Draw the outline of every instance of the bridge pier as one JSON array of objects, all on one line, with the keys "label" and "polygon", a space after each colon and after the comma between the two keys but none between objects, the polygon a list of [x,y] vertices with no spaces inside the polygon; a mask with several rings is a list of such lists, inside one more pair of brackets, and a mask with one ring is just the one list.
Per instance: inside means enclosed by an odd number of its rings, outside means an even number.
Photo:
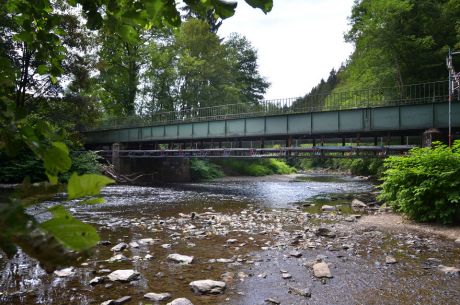
[{"label": "bridge pier", "polygon": [[134,180],[131,182],[138,184],[153,184],[179,182],[191,182],[190,167],[190,159],[186,158],[157,158],[137,157],[133,158],[129,157],[123,157],[120,153],[125,147],[120,143],[112,143],[112,163],[117,174],[126,176]]}]

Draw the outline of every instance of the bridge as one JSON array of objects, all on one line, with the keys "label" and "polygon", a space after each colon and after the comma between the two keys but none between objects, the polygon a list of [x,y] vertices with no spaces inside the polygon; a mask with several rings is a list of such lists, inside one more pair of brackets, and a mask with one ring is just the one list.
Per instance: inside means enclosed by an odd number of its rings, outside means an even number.
[{"label": "bridge", "polygon": [[[114,143],[122,143],[122,155],[132,157],[140,156],[151,157],[223,156],[294,155],[304,155],[323,156],[324,152],[339,155],[355,155],[362,148],[348,148],[325,149],[317,148],[319,142],[323,143],[325,139],[335,139],[335,143],[354,143],[358,146],[365,142],[373,142],[373,155],[378,156],[391,151],[400,152],[407,150],[409,146],[392,149],[389,145],[399,138],[398,144],[408,144],[403,137],[412,136],[421,137],[426,130],[435,129],[445,133],[449,125],[448,81],[440,81],[389,88],[374,88],[298,98],[265,101],[254,105],[243,104],[225,105],[168,112],[157,112],[149,116],[136,116],[120,119],[103,121],[83,132],[87,148],[111,150],[108,146]],[[460,103],[452,103],[451,112],[452,125],[455,133],[460,126]],[[263,150],[269,140],[282,140],[285,145],[275,153]],[[299,147],[299,143],[311,143],[312,150]],[[208,151],[195,151],[199,149],[212,149]],[[247,148],[246,152],[237,150]],[[293,150],[293,146],[300,150]]]}]

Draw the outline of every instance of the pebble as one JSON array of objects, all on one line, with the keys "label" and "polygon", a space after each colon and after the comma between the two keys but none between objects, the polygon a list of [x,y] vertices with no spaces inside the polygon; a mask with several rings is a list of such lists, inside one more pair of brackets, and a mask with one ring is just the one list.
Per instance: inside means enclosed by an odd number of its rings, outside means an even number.
[{"label": "pebble", "polygon": [[300,258],[302,255],[302,253],[296,250],[289,252],[289,255],[296,258]]},{"label": "pebble", "polygon": [[103,283],[105,279],[105,277],[97,277],[93,278],[92,280],[90,280],[89,284],[91,285],[95,285]]},{"label": "pebble", "polygon": [[280,302],[272,298],[269,298],[264,301],[271,304],[275,304],[277,305],[281,304]]},{"label": "pebble", "polygon": [[332,275],[330,270],[328,264],[324,262],[320,262],[313,265],[313,272],[315,277],[320,278],[332,278]]},{"label": "pebble", "polygon": [[165,301],[171,298],[171,294],[169,293],[148,293],[144,295],[144,298],[148,299],[148,300],[156,302]]},{"label": "pebble", "polygon": [[236,239],[228,239],[227,242],[227,244],[233,244],[239,241]]},{"label": "pebble", "polygon": [[120,252],[127,248],[128,246],[129,245],[124,242],[122,242],[118,244],[111,248],[111,251],[116,252]]},{"label": "pebble", "polygon": [[284,279],[288,279],[292,278],[292,275],[288,273],[282,273],[282,278]]},{"label": "pebble", "polygon": [[107,260],[109,262],[116,262],[127,261],[128,259],[127,257],[122,254],[118,254],[116,255],[115,255]]},{"label": "pebble", "polygon": [[179,298],[177,299],[176,299],[171,302],[166,304],[167,305],[193,305],[193,303],[189,300],[185,298]]},{"label": "pebble", "polygon": [[396,258],[390,255],[389,255],[385,257],[385,264],[393,264],[397,263],[397,260],[395,259]]},{"label": "pebble", "polygon": [[168,255],[167,259],[174,262],[182,264],[190,264],[193,262],[194,258],[193,256],[188,256],[175,253],[173,254]]},{"label": "pebble", "polygon": [[66,268],[59,270],[54,271],[54,274],[59,277],[67,277],[72,275],[76,272],[74,272],[74,267],[68,267],[70,268]]},{"label": "pebble", "polygon": [[336,207],[335,206],[327,205],[323,205],[321,208],[322,211],[325,212],[329,212],[336,211]]},{"label": "pebble", "polygon": [[128,302],[133,298],[130,296],[124,296],[116,300],[114,300],[112,304],[117,305],[121,305],[126,303]]},{"label": "pebble", "polygon": [[194,293],[203,295],[204,294],[223,294],[226,288],[226,283],[221,281],[216,281],[208,279],[206,280],[200,280],[189,283],[189,286]]},{"label": "pebble", "polygon": [[289,293],[305,297],[311,297],[311,290],[309,288],[303,289],[293,287],[289,287]]},{"label": "pebble", "polygon": [[446,274],[447,275],[460,275],[460,269],[458,268],[452,267],[441,265],[439,265],[438,268],[438,270]]},{"label": "pebble", "polygon": [[113,272],[108,275],[108,279],[112,281],[128,282],[134,280],[138,278],[140,274],[137,272],[133,270],[129,269],[124,269],[126,270],[117,270]]},{"label": "pebble", "polygon": [[139,244],[136,242],[134,241],[129,243],[130,248],[139,248]]}]

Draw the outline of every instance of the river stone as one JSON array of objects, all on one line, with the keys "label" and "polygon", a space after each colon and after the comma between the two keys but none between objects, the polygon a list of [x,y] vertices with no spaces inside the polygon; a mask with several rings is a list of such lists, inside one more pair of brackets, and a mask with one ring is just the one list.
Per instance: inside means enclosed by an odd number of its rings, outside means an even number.
[{"label": "river stone", "polygon": [[108,300],[103,302],[99,305],[114,305],[114,300]]},{"label": "river stone", "polygon": [[441,265],[439,265],[438,268],[438,270],[446,274],[447,275],[460,275],[460,269],[458,268],[452,267]]},{"label": "river stone", "polygon": [[128,259],[127,257],[122,254],[118,254],[116,255],[115,255],[107,260],[109,262],[116,262],[127,261]]},{"label": "river stone", "polygon": [[185,298],[179,298],[177,299],[176,299],[171,302],[166,304],[167,305],[193,305],[193,303],[189,300]]},{"label": "river stone", "polygon": [[293,276],[289,273],[282,273],[282,278],[285,279],[291,279],[292,277]]},{"label": "river stone", "polygon": [[114,300],[112,304],[117,305],[121,305],[126,303],[128,302],[133,298],[130,296],[124,296],[116,300]]},{"label": "river stone", "polygon": [[271,304],[273,304],[278,305],[282,303],[280,302],[279,301],[272,298],[269,298],[264,301]]},{"label": "river stone", "polygon": [[128,282],[134,280],[138,278],[140,274],[137,272],[133,270],[129,269],[125,270],[117,270],[109,274],[108,277],[109,280],[114,281]]},{"label": "river stone", "polygon": [[317,236],[321,236],[333,238],[337,235],[330,229],[325,227],[319,227],[315,232],[315,233]]},{"label": "river stone", "polygon": [[311,290],[309,288],[301,289],[302,288],[289,287],[289,293],[305,297],[311,297]]},{"label": "river stone", "polygon": [[139,244],[135,241],[129,243],[130,248],[139,248]]},{"label": "river stone", "polygon": [[123,243],[120,243],[111,248],[111,251],[118,252],[122,251],[128,247],[128,243],[127,245],[125,242],[121,242]]},{"label": "river stone", "polygon": [[223,294],[226,288],[226,283],[221,281],[217,281],[206,279],[208,280],[200,280],[189,283],[189,286],[194,293],[197,294]]},{"label": "river stone", "polygon": [[352,209],[355,211],[359,211],[367,208],[367,205],[361,201],[357,199],[353,199],[352,203],[351,204]]},{"label": "river stone", "polygon": [[91,285],[95,285],[103,283],[105,279],[105,277],[97,277],[93,278],[92,280],[90,280],[89,284]]},{"label": "river stone", "polygon": [[321,209],[323,212],[327,212],[336,211],[336,207],[335,206],[327,205],[323,205],[321,208]]},{"label": "river stone", "polygon": [[296,250],[292,250],[294,251],[289,252],[289,255],[296,258],[300,258],[302,255],[302,253]]},{"label": "river stone", "polygon": [[332,278],[332,275],[327,263],[323,262],[321,262],[313,265],[313,272],[315,277],[320,278]]},{"label": "river stone", "polygon": [[190,264],[193,262],[194,258],[193,256],[188,256],[175,253],[173,254],[168,255],[167,259],[173,261],[177,263],[184,264]]},{"label": "river stone", "polygon": [[59,277],[65,277],[70,276],[74,274],[74,268],[72,267],[71,267],[63,269],[54,271],[54,274]]},{"label": "river stone", "polygon": [[460,245],[460,238],[457,238],[455,241],[456,244]]},{"label": "river stone", "polygon": [[389,255],[385,257],[385,264],[393,264],[397,263],[397,260],[395,259],[396,258],[390,255]]},{"label": "river stone", "polygon": [[233,244],[239,241],[236,239],[228,239],[227,242],[227,244]]},{"label": "river stone", "polygon": [[146,238],[138,240],[138,243],[144,245],[151,245],[155,244],[155,242],[153,238]]},{"label": "river stone", "polygon": [[148,293],[144,295],[144,299],[145,298],[155,302],[165,301],[171,298],[171,294],[169,293]]},{"label": "river stone", "polygon": [[215,260],[217,263],[233,263],[234,261],[233,259],[219,258]]}]

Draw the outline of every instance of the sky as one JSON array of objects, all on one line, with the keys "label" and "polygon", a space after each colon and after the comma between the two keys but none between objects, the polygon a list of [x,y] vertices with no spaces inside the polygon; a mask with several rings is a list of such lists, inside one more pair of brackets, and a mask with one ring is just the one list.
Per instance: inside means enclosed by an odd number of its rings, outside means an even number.
[{"label": "sky", "polygon": [[260,10],[252,8],[242,0],[238,0],[238,6],[234,16],[224,21],[218,33],[222,38],[233,32],[244,35],[258,51],[259,61],[259,72],[272,84],[265,95],[265,99],[273,99],[304,96],[323,78],[327,78],[332,68],[337,69],[349,56],[353,50],[353,46],[345,42],[343,36],[349,27],[348,20],[354,0],[274,0],[274,5],[272,11],[266,15]]}]

